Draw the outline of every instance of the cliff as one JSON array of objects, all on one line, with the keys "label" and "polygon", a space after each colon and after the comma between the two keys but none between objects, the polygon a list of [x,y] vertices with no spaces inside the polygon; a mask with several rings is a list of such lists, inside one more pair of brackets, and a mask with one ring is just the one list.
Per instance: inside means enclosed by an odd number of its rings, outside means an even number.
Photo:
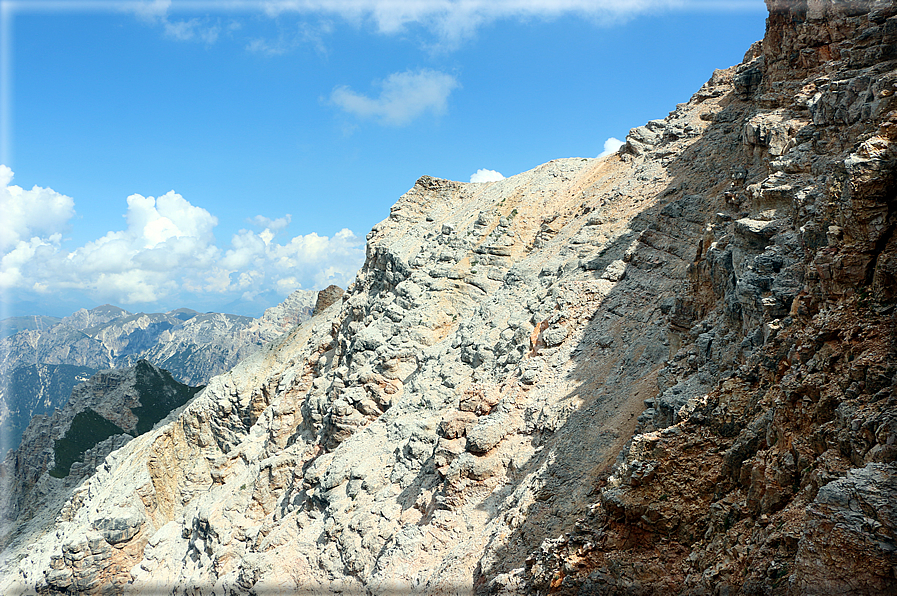
[{"label": "cliff", "polygon": [[897,125],[897,3],[771,2],[766,35],[736,67],[717,71],[695,95],[663,119],[632,129],[621,152],[603,159],[559,159],[503,181],[471,185],[423,176],[368,235],[366,263],[341,300],[216,379],[172,420],[122,446],[76,491],[52,526],[31,528],[33,542],[3,553],[2,593],[342,593],[876,594],[897,592],[895,529],[897,423],[895,313]]}]

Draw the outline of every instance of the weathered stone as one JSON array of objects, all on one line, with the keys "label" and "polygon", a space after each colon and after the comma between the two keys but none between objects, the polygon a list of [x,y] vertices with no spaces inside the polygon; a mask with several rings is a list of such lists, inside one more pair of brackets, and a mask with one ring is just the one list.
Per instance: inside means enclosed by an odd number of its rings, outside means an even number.
[{"label": "weathered stone", "polygon": [[467,438],[466,448],[473,453],[480,454],[485,453],[491,450],[505,437],[512,431],[504,417],[485,417],[477,424],[467,428],[466,434]]},{"label": "weathered stone", "polygon": [[315,316],[325,310],[331,305],[341,298],[344,293],[344,290],[335,285],[331,285],[317,293],[315,304],[311,316]]},{"label": "weathered stone", "polygon": [[624,261],[620,260],[615,260],[607,266],[601,276],[602,278],[612,282],[619,282],[625,275],[626,265]]},{"label": "weathered stone", "polygon": [[472,412],[459,411],[450,413],[444,417],[439,426],[439,434],[447,439],[454,439],[465,436],[467,429],[477,422],[477,416]]},{"label": "weathered stone", "polygon": [[130,540],[139,531],[141,526],[144,522],[144,517],[135,508],[127,507],[116,511],[114,517],[107,517],[98,519],[93,522],[93,527],[101,533],[106,542],[113,545]]},{"label": "weathered stone", "polygon": [[[13,569],[0,573],[0,592],[15,584],[44,591],[47,570],[73,569],[72,578],[149,594],[163,584],[234,593],[303,589],[312,592],[460,592],[700,594],[859,591],[894,592],[892,491],[895,448],[894,304],[867,289],[884,282],[894,250],[888,206],[894,194],[892,95],[881,95],[893,79],[891,14],[863,3],[770,1],[767,37],[746,54],[744,64],[721,72],[667,117],[631,131],[626,151],[604,160],[560,159],[494,184],[468,184],[422,176],[369,235],[365,263],[341,303],[211,382],[203,394],[164,424],[122,446],[69,501],[58,533],[29,525],[31,550],[12,550]],[[147,515],[137,535],[104,553],[76,540],[63,550],[60,535],[83,535],[95,520],[112,519],[122,502]],[[807,123],[817,92],[819,125]],[[601,276],[613,264],[626,274]]]}]

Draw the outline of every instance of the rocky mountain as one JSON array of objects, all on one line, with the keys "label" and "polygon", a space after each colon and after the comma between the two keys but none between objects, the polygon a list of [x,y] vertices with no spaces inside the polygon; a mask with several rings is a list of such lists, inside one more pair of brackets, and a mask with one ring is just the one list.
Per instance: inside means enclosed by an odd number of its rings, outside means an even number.
[{"label": "rocky mountain", "polygon": [[101,369],[129,366],[141,359],[147,359],[163,367],[184,382],[197,384],[229,369],[249,351],[272,340],[277,336],[310,316],[317,292],[297,290],[280,305],[268,309],[259,319],[220,313],[201,313],[183,308],[164,313],[132,313],[111,305],[105,305],[89,310],[83,309],[58,321],[44,316],[38,324],[25,324],[26,316],[4,321],[4,327],[10,331],[0,344],[0,373],[7,374],[19,366],[35,364],[69,364]]},{"label": "rocky mountain", "polygon": [[897,264],[897,2],[768,2],[767,32],[736,67],[716,71],[698,92],[666,117],[633,129],[619,153],[600,159],[560,159],[498,182],[474,184],[421,177],[368,236],[366,263],[344,295],[313,318],[218,377],[172,418],[112,453],[73,493],[54,520],[35,518],[1,556],[0,592],[67,594],[419,593],[436,594],[881,594],[897,592],[897,315],[894,310]]},{"label": "rocky mountain", "polygon": [[6,375],[0,385],[0,454],[6,454],[9,449],[17,447],[25,430],[34,415],[50,415],[56,407],[61,407],[69,398],[75,386],[88,380],[97,371],[89,367],[61,364],[55,365],[35,364],[19,366]]},{"label": "rocky mountain", "polygon": [[0,466],[0,477],[5,479],[0,500],[0,544],[5,545],[25,523],[37,514],[55,517],[65,499],[82,480],[91,476],[107,455],[133,438],[145,433],[174,410],[183,405],[202,388],[180,384],[167,372],[143,360],[128,368],[102,371],[76,387],[64,407],[53,411],[51,415],[36,415],[27,428],[19,449],[9,452]]},{"label": "rocky mountain", "polygon": [[268,309],[259,319],[219,313],[201,313],[188,309],[179,309],[166,313],[131,313],[115,306],[105,305],[89,310],[83,309],[63,319],[47,317],[18,317],[0,322],[5,334],[0,342],[0,414],[0,454],[17,447],[23,431],[34,414],[52,414],[53,409],[64,405],[75,382],[83,381],[100,369],[130,367],[143,358],[163,368],[182,382],[192,385],[203,385],[213,376],[230,369],[241,359],[310,317],[318,292],[297,290],[282,303]]}]

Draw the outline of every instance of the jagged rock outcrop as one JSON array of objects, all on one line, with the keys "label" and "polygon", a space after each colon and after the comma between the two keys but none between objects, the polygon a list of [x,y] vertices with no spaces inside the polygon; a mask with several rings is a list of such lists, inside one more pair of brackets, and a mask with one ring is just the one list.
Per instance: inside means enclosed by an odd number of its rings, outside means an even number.
[{"label": "jagged rock outcrop", "polygon": [[0,454],[4,455],[11,449],[18,447],[21,437],[34,415],[50,415],[53,410],[66,402],[75,386],[86,381],[97,371],[89,367],[61,364],[36,364],[19,366],[1,377],[0,388]]},{"label": "jagged rock outcrop", "polygon": [[742,65],[715,72],[706,85],[666,117],[633,130],[621,152],[603,159],[562,159],[497,182],[470,184],[421,177],[368,236],[366,263],[339,302],[210,383],[176,418],[121,447],[77,489],[52,528],[30,526],[31,546],[5,551],[0,591],[64,593],[188,593],[345,592],[654,594],[887,593],[897,590],[894,523],[897,347],[894,304],[895,218],[897,2],[821,2],[771,3],[766,38],[749,50]]},{"label": "jagged rock outcrop", "polygon": [[9,452],[0,466],[2,489],[0,496],[0,545],[5,546],[31,517],[39,514],[42,519],[55,517],[64,502],[85,478],[89,478],[111,452],[120,448],[130,440],[148,431],[175,409],[183,405],[202,388],[180,384],[167,372],[143,360],[131,367],[100,372],[75,388],[65,407],[55,410],[52,415],[36,415],[28,426],[18,449]]},{"label": "jagged rock outcrop", "polygon": [[241,359],[309,318],[317,295],[314,291],[296,290],[282,303],[270,308],[259,319],[220,313],[201,313],[183,308],[166,313],[134,314],[108,304],[90,310],[82,309],[63,320],[44,317],[19,317],[2,321],[2,325],[8,333],[0,342],[0,377],[4,381],[0,389],[0,455],[17,447],[22,432],[35,414],[52,414],[54,409],[65,405],[75,378],[85,379],[100,369],[129,367],[143,358],[167,370],[182,382],[192,385],[204,385],[213,376],[230,369]]}]

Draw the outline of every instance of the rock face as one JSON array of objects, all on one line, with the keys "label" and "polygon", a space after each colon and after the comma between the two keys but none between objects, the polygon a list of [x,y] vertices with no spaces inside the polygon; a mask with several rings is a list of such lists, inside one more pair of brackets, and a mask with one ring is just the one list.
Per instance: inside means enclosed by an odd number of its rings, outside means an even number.
[{"label": "rock face", "polygon": [[894,304],[895,227],[897,2],[771,2],[766,38],[748,51],[743,64],[719,72],[667,117],[633,129],[623,150],[604,159],[561,159],[499,182],[472,184],[421,177],[368,236],[366,263],[340,301],[216,379],[176,416],[109,455],[93,477],[80,484],[52,526],[28,525],[29,540],[4,551],[0,592],[177,594],[352,593],[778,594],[891,593],[897,591],[894,498],[897,487],[897,343]]},{"label": "rock face", "polygon": [[312,316],[314,316],[322,312],[339,299],[344,294],[344,290],[335,285],[331,285],[319,292],[317,296]]},{"label": "rock face", "polygon": [[97,371],[89,367],[61,364],[35,364],[19,366],[3,377],[3,381],[0,385],[0,448],[0,454],[6,454],[9,449],[18,447],[22,435],[34,415],[50,415],[55,408],[65,404],[75,386],[86,381]]},{"label": "rock face", "polygon": [[100,372],[75,388],[65,406],[48,416],[36,415],[25,432],[22,443],[17,450],[11,451],[0,465],[0,476],[3,480],[0,498],[0,544],[5,545],[24,524],[38,513],[55,517],[65,500],[82,480],[91,476],[107,456],[133,438],[146,432],[173,410],[183,405],[201,389],[176,382],[169,373],[144,360],[131,367]]},{"label": "rock face", "polygon": [[143,358],[167,370],[182,382],[192,385],[203,385],[213,376],[230,369],[241,359],[310,317],[318,292],[297,290],[282,303],[269,309],[259,319],[219,313],[201,313],[188,309],[179,309],[166,313],[134,314],[108,304],[88,311],[83,309],[64,319],[45,317],[19,317],[2,321],[2,326],[8,333],[0,342],[0,375],[5,381],[0,390],[0,455],[17,447],[22,432],[35,414],[52,414],[54,408],[63,406],[71,393],[71,387],[101,369],[129,367]]}]

